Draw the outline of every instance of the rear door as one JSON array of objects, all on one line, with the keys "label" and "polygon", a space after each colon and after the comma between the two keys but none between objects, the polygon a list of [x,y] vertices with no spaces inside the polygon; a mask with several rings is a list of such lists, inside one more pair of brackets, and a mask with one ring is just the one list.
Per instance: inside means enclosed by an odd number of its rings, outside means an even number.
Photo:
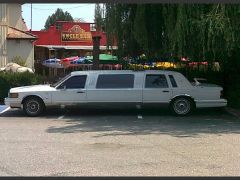
[{"label": "rear door", "polygon": [[172,91],[169,85],[169,84],[168,80],[165,74],[156,74],[146,73],[145,76],[143,91],[143,103],[168,103],[170,99],[172,96]]},{"label": "rear door", "polygon": [[140,77],[133,73],[126,73],[112,74],[108,73],[110,74],[102,74],[96,75],[95,80],[95,82],[94,86],[89,87],[88,90],[87,94],[88,102],[110,103],[124,103],[141,102],[142,100],[142,91],[141,84],[137,84]]}]

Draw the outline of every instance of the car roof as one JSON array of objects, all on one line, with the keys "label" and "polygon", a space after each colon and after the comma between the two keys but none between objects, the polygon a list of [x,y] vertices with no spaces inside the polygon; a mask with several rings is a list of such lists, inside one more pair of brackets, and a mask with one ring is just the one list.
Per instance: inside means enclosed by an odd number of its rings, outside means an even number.
[{"label": "car roof", "polygon": [[90,70],[88,71],[75,71],[71,72],[71,75],[86,74],[94,73],[99,74],[116,74],[133,73],[158,73],[177,74],[175,73],[179,74],[179,73],[175,71],[159,70],[142,70],[138,71],[132,70]]}]

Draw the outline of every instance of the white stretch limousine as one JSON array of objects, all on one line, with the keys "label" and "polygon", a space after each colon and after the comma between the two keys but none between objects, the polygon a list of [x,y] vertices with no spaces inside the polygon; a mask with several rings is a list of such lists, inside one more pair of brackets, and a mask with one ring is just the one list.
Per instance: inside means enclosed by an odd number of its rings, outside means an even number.
[{"label": "white stretch limousine", "polygon": [[141,71],[122,70],[118,71],[117,70],[111,71],[79,71],[73,72],[65,77],[54,85],[39,85],[20,87],[10,89],[8,98],[5,98],[5,104],[13,108],[20,108],[22,107],[25,113],[30,116],[36,116],[42,113],[46,107],[50,106],[87,105],[124,105],[130,104],[139,105],[154,105],[167,104],[174,113],[178,115],[185,115],[191,112],[194,108],[209,107],[223,107],[227,105],[227,100],[221,98],[222,88],[216,85],[210,84],[192,84],[180,73],[172,71],[151,70]]}]

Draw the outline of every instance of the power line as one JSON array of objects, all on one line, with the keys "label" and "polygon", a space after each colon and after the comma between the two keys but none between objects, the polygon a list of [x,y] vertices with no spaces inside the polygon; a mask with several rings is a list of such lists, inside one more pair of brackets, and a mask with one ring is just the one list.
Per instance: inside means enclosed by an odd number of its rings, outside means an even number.
[{"label": "power line", "polygon": [[[64,5],[62,6],[67,5],[71,4],[69,3],[64,3],[60,4],[52,3],[47,3],[35,4],[34,2],[34,5],[38,6],[42,6],[42,7],[46,6],[50,7],[54,7]],[[81,3],[79,4],[83,4],[85,3]],[[27,3],[26,5],[28,5]],[[73,3],[73,5],[74,5],[74,4]]]},{"label": "power line", "polygon": [[[53,6],[58,6],[71,5],[75,6],[75,5],[79,6],[79,4],[84,5],[82,6],[89,5],[95,5],[95,3],[40,3],[42,4],[32,3],[37,6],[42,6],[42,7],[46,6],[50,7],[49,6],[55,7]],[[29,2],[28,4],[24,4],[26,5],[30,5]]]},{"label": "power line", "polygon": [[32,30],[32,2],[31,4],[31,32]]},{"label": "power line", "polygon": [[[89,6],[92,4],[87,4],[89,5],[82,5],[69,8],[62,8],[60,9],[65,9],[69,10],[70,9],[75,9],[76,8]],[[56,10],[56,8],[52,9],[44,9],[32,7],[33,8],[31,9],[40,10]],[[28,7],[32,8],[30,6],[26,6]]]}]

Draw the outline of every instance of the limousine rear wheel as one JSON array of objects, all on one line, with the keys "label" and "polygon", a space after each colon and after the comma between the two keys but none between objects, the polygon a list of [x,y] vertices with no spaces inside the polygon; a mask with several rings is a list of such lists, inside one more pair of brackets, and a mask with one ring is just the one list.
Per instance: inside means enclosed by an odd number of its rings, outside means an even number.
[{"label": "limousine rear wheel", "polygon": [[193,109],[193,101],[189,98],[184,97],[180,97],[175,99],[174,99],[171,104],[171,110],[177,115],[183,116],[189,114]]},{"label": "limousine rear wheel", "polygon": [[36,97],[28,97],[28,98],[24,100],[23,105],[23,109],[25,113],[29,116],[33,116],[31,117],[37,116],[41,114],[45,108],[43,101],[40,98]]}]

